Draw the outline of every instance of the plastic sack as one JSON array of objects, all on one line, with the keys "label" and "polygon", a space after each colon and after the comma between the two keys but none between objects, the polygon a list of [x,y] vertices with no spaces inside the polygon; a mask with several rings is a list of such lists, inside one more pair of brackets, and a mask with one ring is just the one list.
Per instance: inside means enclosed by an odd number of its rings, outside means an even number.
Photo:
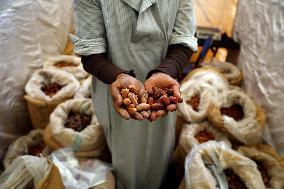
[{"label": "plastic sack", "polygon": [[[85,157],[95,157],[99,156],[106,146],[106,143],[104,135],[103,129],[100,125],[95,114],[91,99],[73,99],[65,102],[57,106],[50,116],[50,121],[48,126],[45,131],[44,138],[46,143],[52,150],[56,150],[63,147],[72,147],[76,154],[76,156]],[[71,111],[77,113],[92,116],[91,123],[85,128],[81,131],[76,131],[71,128],[65,128],[64,124],[67,119],[69,114]]]},{"label": "plastic sack", "polygon": [[224,142],[219,142],[211,141],[194,147],[190,154],[187,155],[185,163],[185,183],[186,189],[198,189],[202,188],[207,189],[215,189],[217,185],[222,183],[226,178],[217,181],[215,176],[213,176],[211,172],[206,166],[214,166],[217,174],[223,173],[224,170],[228,169],[232,169],[235,174],[239,176],[242,181],[248,189],[265,189],[265,187],[260,174],[255,163],[248,158],[229,148]]},{"label": "plastic sack", "polygon": [[224,77],[228,80],[229,84],[234,85],[240,85],[242,80],[242,74],[240,70],[234,64],[227,62],[222,62],[215,59],[210,59],[212,60],[204,62],[200,65],[203,67],[211,67],[217,69],[220,73],[224,75]]},{"label": "plastic sack", "polygon": [[267,175],[265,173],[264,176],[268,177],[268,181],[267,178],[263,179],[263,180],[267,181],[263,183],[265,183],[267,188],[279,189],[283,189],[284,187],[284,159],[278,155],[274,149],[270,146],[268,145],[258,144],[260,145],[250,146],[243,146],[238,148],[238,152],[239,152],[245,156],[255,161],[255,160],[262,163],[264,168],[266,169]]},{"label": "plastic sack", "polygon": [[[219,96],[225,91],[228,90],[229,86],[228,81],[219,73],[216,70],[208,68],[198,68],[189,73],[182,82],[180,90],[181,91],[181,95],[184,101],[182,103],[178,104],[179,112],[188,122],[199,122],[203,121],[206,117],[208,108],[211,101],[218,101]],[[192,98],[197,96],[199,97],[199,103],[198,108],[193,108],[189,102],[193,99]]]},{"label": "plastic sack", "polygon": [[90,75],[85,79],[80,81],[80,87],[78,91],[77,92],[74,97],[75,99],[80,98],[91,98],[92,82],[92,75]]},{"label": "plastic sack", "polygon": [[14,160],[12,164],[0,175],[0,189],[25,189],[29,188],[40,189],[65,189],[63,184],[61,178],[60,174],[57,168],[52,162],[45,158],[36,157],[26,155],[28,156],[20,156]]},{"label": "plastic sack", "polygon": [[231,148],[231,144],[227,137],[223,134],[218,131],[211,125],[207,122],[206,121],[204,122],[199,123],[185,124],[183,127],[179,140],[178,145],[173,155],[173,160],[175,163],[177,170],[177,172],[182,172],[180,171],[184,169],[184,167],[185,158],[187,155],[192,149],[194,147],[205,142],[213,140],[226,142],[225,143]]},{"label": "plastic sack", "polygon": [[267,116],[267,124],[276,148],[281,155],[284,156],[284,129],[283,125],[284,99],[284,95],[283,91],[284,87],[284,68],[283,64],[284,56],[284,37],[283,33],[284,19],[284,1],[282,0],[265,1],[253,0],[239,0],[238,2],[237,15],[235,20],[234,33],[235,40],[241,43],[240,53],[238,59],[238,65],[242,70],[244,78],[243,87],[249,94],[253,95],[254,99],[261,104],[264,109]]},{"label": "plastic sack", "polygon": [[[35,72],[30,79],[25,87],[27,95],[24,96],[28,104],[28,108],[31,120],[34,128],[39,128],[43,129],[47,126],[49,119],[50,114],[55,108],[59,104],[73,97],[79,88],[79,82],[70,74],[64,71],[58,70],[52,70],[42,69]],[[43,86],[50,83],[56,83],[63,87],[54,95],[51,97],[45,94],[42,90]]]},{"label": "plastic sack", "polygon": [[57,69],[66,71],[71,74],[76,78],[79,80],[85,79],[88,75],[88,73],[84,70],[81,62],[81,58],[76,56],[68,55],[55,55],[57,56],[52,56],[48,57],[46,61],[44,63],[44,69]]},{"label": "plastic sack", "polygon": [[[254,144],[259,143],[262,139],[263,130],[265,125],[265,115],[261,109],[261,108],[257,106],[249,96],[239,90],[230,90],[223,93],[218,103],[211,103],[209,107],[207,116],[209,121],[218,129],[222,131],[227,133],[232,139],[236,139],[241,142],[247,144]],[[221,108],[227,108],[235,104],[240,105],[242,109],[244,115],[240,120],[236,120],[232,117],[225,115],[221,115]]]},{"label": "plastic sack", "polygon": [[90,189],[88,188],[97,189],[115,189],[115,181],[113,176],[111,172],[111,165],[100,161],[95,159],[78,159],[75,157],[71,148],[65,148],[59,150],[52,153],[50,157],[52,161],[58,168],[60,172],[65,188],[72,189]]},{"label": "plastic sack", "polygon": [[[39,129],[36,130],[33,130],[27,135],[21,137],[14,141],[9,147],[4,159],[3,164],[6,169],[13,161],[15,159],[19,156],[26,155],[33,155],[28,153],[40,153],[41,156],[47,156],[49,153],[49,149],[44,145],[43,134],[43,130]],[[36,149],[31,149],[33,148],[38,148]],[[32,150],[34,151],[29,151]]]}]

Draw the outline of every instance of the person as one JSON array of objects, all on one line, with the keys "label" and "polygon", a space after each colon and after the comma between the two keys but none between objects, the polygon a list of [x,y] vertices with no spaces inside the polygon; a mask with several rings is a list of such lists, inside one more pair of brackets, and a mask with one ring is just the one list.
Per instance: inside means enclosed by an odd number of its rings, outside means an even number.
[{"label": "person", "polygon": [[96,115],[105,132],[107,143],[112,155],[113,170],[116,178],[116,189],[158,189],[165,180],[169,162],[173,150],[175,138],[175,127],[176,113],[172,112],[166,116],[152,121],[131,119],[127,111],[121,108],[122,98],[119,93],[120,89],[132,84],[138,89],[145,89],[150,93],[153,87],[172,88],[176,97],[180,99],[179,84],[176,79],[181,77],[182,70],[192,55],[197,49],[197,40],[194,36],[195,28],[192,0],[73,0],[75,26],[75,34],[72,38],[75,53],[81,56],[84,69],[93,75],[93,99]]}]

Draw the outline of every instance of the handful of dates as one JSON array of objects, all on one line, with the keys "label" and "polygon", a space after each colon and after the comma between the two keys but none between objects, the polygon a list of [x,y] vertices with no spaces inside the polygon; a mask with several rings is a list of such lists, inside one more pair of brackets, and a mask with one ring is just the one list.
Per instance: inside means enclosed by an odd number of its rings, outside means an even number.
[{"label": "handful of dates", "polygon": [[128,87],[121,90],[120,93],[123,99],[123,109],[124,107],[132,118],[137,120],[148,119],[151,121],[153,121],[160,117],[166,116],[168,111],[175,111],[177,108],[177,103],[181,103],[183,101],[181,100],[179,101],[174,95],[174,91],[171,89],[163,89],[156,87],[153,88],[153,93],[148,94],[147,91],[143,90],[140,94],[139,91],[133,85],[129,85]]}]

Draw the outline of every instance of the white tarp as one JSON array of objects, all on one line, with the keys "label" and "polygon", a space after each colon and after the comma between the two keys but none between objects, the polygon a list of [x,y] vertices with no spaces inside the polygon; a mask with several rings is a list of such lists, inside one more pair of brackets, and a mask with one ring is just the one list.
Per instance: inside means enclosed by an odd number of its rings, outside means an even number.
[{"label": "white tarp", "polygon": [[243,85],[246,91],[250,93],[264,108],[267,115],[267,122],[277,149],[280,153],[284,154],[284,123],[282,119],[284,119],[284,35],[284,0],[243,0],[239,2],[235,26],[235,36],[238,41],[241,42],[241,51],[238,64],[243,71],[244,79]]},{"label": "white tarp", "polygon": [[70,28],[72,25],[72,0],[1,0],[0,5],[0,68],[1,72],[0,77],[0,139],[0,161],[3,157],[6,146],[19,135],[23,134],[30,126],[28,116],[28,112],[23,98],[24,94],[24,89],[26,82],[32,73],[38,68],[42,66],[43,58],[49,54],[58,54],[63,52],[67,41]]}]

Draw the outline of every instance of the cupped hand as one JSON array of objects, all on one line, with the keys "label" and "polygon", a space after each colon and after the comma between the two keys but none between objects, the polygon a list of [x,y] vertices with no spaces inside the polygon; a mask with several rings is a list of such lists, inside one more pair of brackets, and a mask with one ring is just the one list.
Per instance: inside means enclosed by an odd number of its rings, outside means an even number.
[{"label": "cupped hand", "polygon": [[[181,95],[180,92],[180,86],[179,82],[174,79],[170,76],[164,73],[160,72],[153,74],[150,78],[145,81],[144,86],[146,91],[150,94],[154,93],[153,92],[153,88],[156,87],[164,89],[172,89],[173,91],[173,96],[177,98],[179,103],[183,102],[182,101]],[[177,105],[172,104],[168,106],[167,105],[167,110],[172,112],[176,110],[177,109]],[[153,121],[155,121],[158,117],[162,117],[162,115],[157,115],[159,116],[154,115],[152,115],[157,113],[155,112],[153,112],[150,120]]]},{"label": "cupped hand", "polygon": [[127,74],[121,73],[116,77],[116,81],[113,82],[110,86],[110,90],[113,100],[113,105],[117,113],[123,118],[127,120],[130,119],[130,116],[126,109],[122,108],[122,101],[123,99],[120,93],[121,89],[126,88],[130,85],[134,85],[137,90],[137,95],[141,95],[140,94],[143,88],[143,86],[141,82],[135,78]]}]

